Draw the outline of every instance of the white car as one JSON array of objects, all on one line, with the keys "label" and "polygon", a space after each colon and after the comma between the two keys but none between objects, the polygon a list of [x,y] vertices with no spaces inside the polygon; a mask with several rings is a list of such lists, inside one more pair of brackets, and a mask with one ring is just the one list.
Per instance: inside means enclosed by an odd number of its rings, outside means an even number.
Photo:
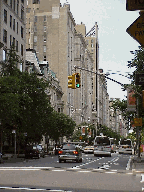
[{"label": "white car", "polygon": [[83,151],[85,153],[93,153],[94,151],[94,146],[86,146]]},{"label": "white car", "polygon": [[107,156],[111,157],[111,146],[96,146],[94,149],[94,156]]},{"label": "white car", "polygon": [[132,146],[126,145],[123,145],[119,146],[119,154],[128,154],[133,155],[134,153],[134,148],[133,150]]}]

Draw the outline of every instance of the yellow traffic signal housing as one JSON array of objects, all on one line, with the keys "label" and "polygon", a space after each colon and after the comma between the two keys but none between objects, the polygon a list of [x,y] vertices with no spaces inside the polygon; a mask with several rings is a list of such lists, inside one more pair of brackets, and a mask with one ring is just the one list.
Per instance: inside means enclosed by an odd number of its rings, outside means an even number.
[{"label": "yellow traffic signal housing", "polygon": [[76,83],[75,80],[76,82],[75,75],[75,74],[70,75],[72,76],[68,76],[68,88],[76,89]]},{"label": "yellow traffic signal housing", "polygon": [[76,73],[75,76],[76,74],[76,88],[80,88],[81,86],[81,84],[80,73]]},{"label": "yellow traffic signal housing", "polygon": [[144,110],[144,90],[142,90],[142,107]]}]

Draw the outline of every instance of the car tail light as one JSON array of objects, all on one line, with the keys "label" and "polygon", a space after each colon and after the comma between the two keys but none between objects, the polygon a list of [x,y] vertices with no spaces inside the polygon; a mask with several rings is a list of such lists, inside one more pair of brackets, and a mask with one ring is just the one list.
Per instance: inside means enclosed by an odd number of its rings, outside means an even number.
[{"label": "car tail light", "polygon": [[78,154],[78,151],[73,151],[74,154]]},{"label": "car tail light", "polygon": [[62,151],[58,151],[58,154],[62,154],[64,152]]}]

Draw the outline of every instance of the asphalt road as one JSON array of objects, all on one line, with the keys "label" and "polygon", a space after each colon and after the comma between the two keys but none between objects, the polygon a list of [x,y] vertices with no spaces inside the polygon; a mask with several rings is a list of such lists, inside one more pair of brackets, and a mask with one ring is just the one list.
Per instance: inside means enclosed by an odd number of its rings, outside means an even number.
[{"label": "asphalt road", "polygon": [[44,158],[36,159],[24,159],[20,162],[15,162],[17,163],[10,162],[8,164],[6,160],[5,163],[0,164],[0,167],[51,167],[70,168],[74,168],[72,167],[87,169],[100,169],[111,170],[109,169],[118,170],[129,170],[131,169],[129,165],[130,165],[130,161],[131,157],[130,155],[124,155],[116,153],[113,153],[111,157],[96,157],[92,154],[83,154],[82,160],[83,159],[82,163],[78,163],[70,161],[68,161],[65,163],[59,163],[58,160],[58,156],[48,156]]},{"label": "asphalt road", "polygon": [[[37,169],[24,170],[18,169],[20,170],[12,170],[6,169],[8,170],[1,170],[0,179],[0,185],[1,189],[0,190],[9,191],[22,191],[27,188],[26,192],[33,188],[33,191],[45,191],[46,189],[53,190],[56,192],[62,190],[66,192],[66,191],[73,192],[89,192],[87,191],[94,192],[111,192],[109,191],[118,192],[128,192],[132,191],[134,192],[138,192],[142,191],[143,183],[141,183],[141,175],[135,175],[123,174],[104,172],[105,173],[87,171],[87,170],[76,171],[54,170],[49,171],[47,170],[35,170]],[[5,188],[7,187],[11,188],[9,189]]]},{"label": "asphalt road", "polygon": [[13,163],[12,162],[0,164],[0,191],[4,192],[27,191],[39,191],[70,192],[107,192],[128,192],[133,191],[137,192],[142,191],[142,187],[144,187],[144,184],[142,180],[142,174],[134,175],[131,171],[129,166],[131,157],[130,155],[124,155],[116,153],[112,153],[112,157],[96,157],[92,154],[83,154],[83,162],[81,163],[72,162],[60,163],[58,161],[58,156],[48,156],[44,158],[36,159],[31,159],[25,160],[24,158],[21,162]]}]

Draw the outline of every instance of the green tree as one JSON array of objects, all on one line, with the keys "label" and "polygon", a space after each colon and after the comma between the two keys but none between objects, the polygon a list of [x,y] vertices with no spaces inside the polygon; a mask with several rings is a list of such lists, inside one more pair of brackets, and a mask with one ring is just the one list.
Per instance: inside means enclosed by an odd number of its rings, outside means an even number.
[{"label": "green tree", "polygon": [[17,142],[19,146],[21,143],[25,143],[25,141],[28,143],[36,142],[40,142],[42,136],[47,128],[46,122],[49,116],[53,110],[50,104],[49,99],[44,90],[49,86],[48,82],[43,79],[37,78],[37,74],[33,73],[34,74],[29,74],[26,72],[22,72],[16,67],[22,62],[17,55],[13,47],[11,49],[7,51],[7,59],[0,62],[1,67],[0,80],[0,88],[1,86],[0,93],[0,118],[2,122],[1,128],[3,132],[3,137],[5,134],[5,138],[11,137],[11,131],[16,128],[17,136]]},{"label": "green tree", "polygon": [[53,111],[52,114],[52,118],[51,118],[48,120],[50,125],[50,129],[48,128],[46,133],[45,134],[45,135],[49,135],[50,138],[54,140],[57,145],[57,141],[58,142],[60,137],[62,137],[66,136],[68,138],[72,136],[74,129],[76,125],[76,123],[72,120],[73,119],[69,117],[63,113],[59,113],[55,111]]}]

